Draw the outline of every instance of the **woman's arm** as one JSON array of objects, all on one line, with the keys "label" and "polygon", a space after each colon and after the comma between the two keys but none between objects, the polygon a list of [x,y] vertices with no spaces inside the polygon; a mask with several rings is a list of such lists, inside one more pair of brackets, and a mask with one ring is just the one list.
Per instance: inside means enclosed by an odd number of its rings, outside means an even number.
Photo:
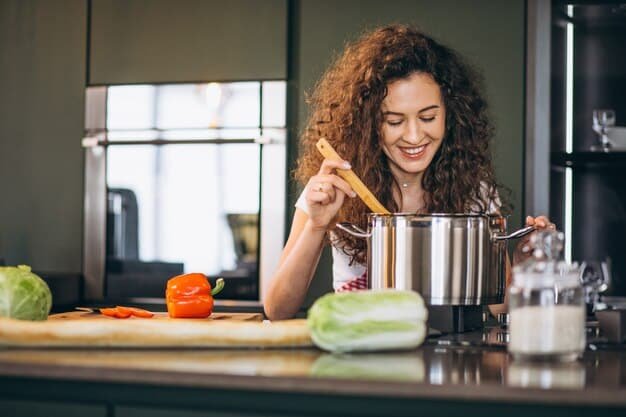
[{"label": "woman's arm", "polygon": [[287,319],[294,316],[302,304],[314,273],[317,267],[323,246],[324,238],[326,232],[324,228],[320,229],[314,226],[305,212],[297,208],[294,217],[289,237],[280,259],[278,269],[268,287],[267,294],[264,301],[264,308],[266,316],[271,320]]},{"label": "woman's arm", "polygon": [[294,316],[303,302],[311,280],[319,261],[324,241],[325,234],[342,205],[346,195],[355,198],[356,194],[351,188],[349,184],[335,174],[337,169],[350,169],[350,165],[345,161],[337,161],[325,159],[321,165],[319,173],[311,178],[305,188],[304,195],[308,212],[297,208],[288,240],[280,259],[278,269],[268,287],[267,294],[264,301],[264,307],[266,315],[270,320],[277,320],[290,318]]}]

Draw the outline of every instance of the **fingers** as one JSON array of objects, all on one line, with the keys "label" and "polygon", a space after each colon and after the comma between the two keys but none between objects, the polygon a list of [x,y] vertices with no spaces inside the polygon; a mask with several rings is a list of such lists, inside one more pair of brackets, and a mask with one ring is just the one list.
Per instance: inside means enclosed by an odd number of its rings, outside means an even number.
[{"label": "fingers", "polygon": [[[344,180],[336,175],[332,174],[323,175],[319,174],[310,179],[308,186],[311,196],[317,200],[325,202],[334,201],[335,195],[337,191],[341,191],[352,198],[356,197],[356,193],[352,189],[350,185]],[[330,198],[328,199],[324,198],[324,194]]]},{"label": "fingers", "polygon": [[536,217],[527,216],[526,221],[526,226],[534,226],[538,229],[556,230],[555,224],[551,222],[547,216],[541,216]]},{"label": "fingers", "polygon": [[352,198],[356,197],[356,193],[348,183],[344,180],[336,175],[328,175],[323,177],[323,182],[332,184],[333,187],[339,189],[344,193]]},{"label": "fingers", "polygon": [[309,200],[315,203],[324,204],[329,204],[335,201],[336,195],[335,188],[332,183],[328,182],[323,182],[322,181],[315,183],[311,184],[311,189],[308,195]]},{"label": "fingers", "polygon": [[336,160],[324,159],[321,166],[319,171],[319,175],[324,175],[331,174],[337,169],[347,170],[351,168],[350,164],[346,161],[342,160],[340,161]]},{"label": "fingers", "polygon": [[318,174],[310,179],[309,183],[310,191],[310,198],[312,202],[317,202],[321,204],[328,204],[335,201],[337,191],[341,191],[352,198],[356,197],[356,194],[348,183],[335,174],[336,170],[347,170],[352,168],[346,160],[338,160],[324,159],[321,166]]}]

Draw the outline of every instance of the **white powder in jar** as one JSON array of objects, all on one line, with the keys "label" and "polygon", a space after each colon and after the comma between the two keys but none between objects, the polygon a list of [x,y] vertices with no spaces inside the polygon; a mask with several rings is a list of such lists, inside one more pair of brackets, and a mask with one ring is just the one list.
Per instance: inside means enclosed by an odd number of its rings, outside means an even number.
[{"label": "white powder in jar", "polygon": [[510,352],[531,355],[543,355],[580,353],[584,351],[586,342],[585,331],[585,306],[559,305],[551,306],[525,306],[510,310],[510,321],[509,328],[510,336],[508,348]]}]

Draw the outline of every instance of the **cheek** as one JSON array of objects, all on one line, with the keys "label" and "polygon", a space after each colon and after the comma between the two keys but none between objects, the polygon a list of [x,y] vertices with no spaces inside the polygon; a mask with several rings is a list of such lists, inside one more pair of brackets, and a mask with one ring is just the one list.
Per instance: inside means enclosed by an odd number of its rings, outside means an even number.
[{"label": "cheek", "polygon": [[430,136],[435,139],[443,139],[443,138],[445,134],[445,119],[436,122],[429,126],[429,136]]},{"label": "cheek", "polygon": [[381,130],[382,137],[381,139],[381,143],[383,146],[386,145],[390,145],[394,143],[397,135],[394,135],[393,130],[388,127],[383,127]]}]

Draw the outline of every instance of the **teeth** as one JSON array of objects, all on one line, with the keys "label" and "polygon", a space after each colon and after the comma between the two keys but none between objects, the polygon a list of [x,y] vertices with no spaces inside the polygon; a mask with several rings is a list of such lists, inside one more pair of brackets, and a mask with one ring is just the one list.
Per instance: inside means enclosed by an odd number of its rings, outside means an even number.
[{"label": "teeth", "polygon": [[405,152],[409,154],[417,154],[421,152],[426,146],[427,145],[424,145],[419,147],[413,148],[402,148],[403,152]]}]

